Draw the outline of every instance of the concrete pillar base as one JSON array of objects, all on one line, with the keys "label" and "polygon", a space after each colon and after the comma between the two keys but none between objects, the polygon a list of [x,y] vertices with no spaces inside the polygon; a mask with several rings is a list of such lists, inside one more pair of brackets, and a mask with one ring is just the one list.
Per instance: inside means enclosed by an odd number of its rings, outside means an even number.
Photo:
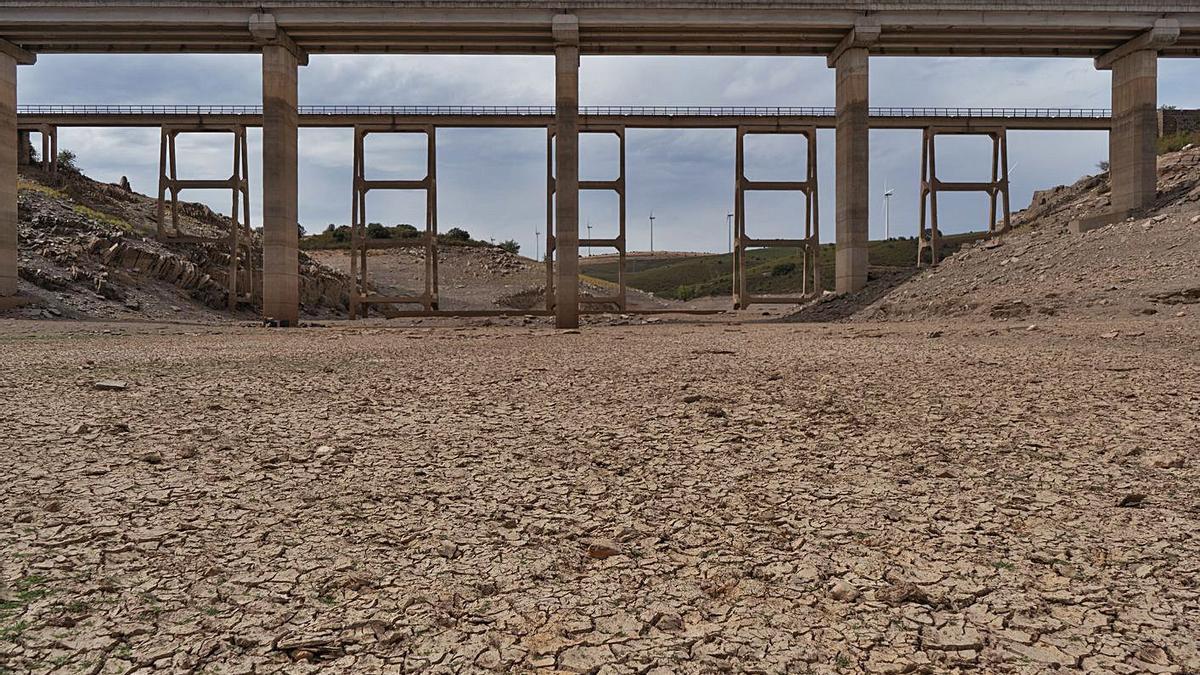
[{"label": "concrete pillar base", "polygon": [[281,327],[297,325],[299,320],[298,127],[297,99],[298,60],[293,52],[281,45],[264,45],[263,50],[263,251],[263,316]]},{"label": "concrete pillar base", "polygon": [[836,60],[836,108],[837,112],[836,133],[836,292],[841,294],[859,291],[867,285],[869,257],[869,81],[868,50],[864,48],[849,48],[844,50]]},{"label": "concrete pillar base", "polygon": [[17,150],[18,141],[16,103],[17,99],[17,61],[10,55],[0,51],[0,297],[14,296],[17,292],[18,278],[18,219],[17,196],[18,165]]},{"label": "concrete pillar base", "polygon": [[555,182],[555,242],[557,278],[555,285],[555,314],[557,328],[577,328],[579,324],[579,164],[578,156],[579,144],[578,114],[579,110],[579,88],[578,84],[579,64],[578,23],[573,16],[564,15],[554,18],[554,32],[558,43],[556,47],[556,103],[555,134],[556,167]]},{"label": "concrete pillar base", "polygon": [[1110,168],[1112,209],[1116,214],[1151,206],[1157,197],[1157,140],[1158,132],[1157,89],[1157,51],[1142,50],[1133,52],[1115,61],[1112,67],[1112,130],[1110,134]]}]

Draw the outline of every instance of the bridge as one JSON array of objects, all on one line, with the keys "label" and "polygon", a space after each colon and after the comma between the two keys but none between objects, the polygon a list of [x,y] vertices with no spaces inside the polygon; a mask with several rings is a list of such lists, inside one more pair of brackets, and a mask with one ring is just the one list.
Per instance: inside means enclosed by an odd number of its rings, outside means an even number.
[{"label": "bridge", "polygon": [[[351,128],[358,125],[432,125],[443,128],[480,127],[548,128],[555,124],[554,106],[297,106],[298,126],[320,128]],[[252,105],[22,105],[18,107],[18,126],[26,129],[46,127],[160,127],[164,125],[231,126],[262,127],[264,107]],[[731,128],[766,125],[805,126],[827,129],[836,128],[836,108],[826,107],[583,106],[579,109],[580,125],[623,126],[630,128],[682,129],[693,128]],[[941,127],[967,130],[1003,126],[1011,130],[1110,130],[1112,117],[1110,109],[1024,108],[877,107],[869,108],[869,125],[881,129],[921,129]]]},{"label": "bridge", "polygon": [[[570,328],[578,324],[579,190],[578,135],[601,124],[579,108],[579,61],[584,55],[807,55],[823,57],[836,74],[836,104],[831,121],[837,137],[837,291],[849,293],[865,285],[867,267],[869,128],[885,116],[872,115],[869,100],[869,68],[872,55],[1092,58],[1097,68],[1113,72],[1110,154],[1113,219],[1145,207],[1156,197],[1157,59],[1200,57],[1200,6],[1191,0],[521,0],[315,0],[300,2],[271,0],[0,0],[0,295],[16,292],[16,220],[17,66],[35,63],[38,53],[262,53],[264,204],[263,312],[286,326],[298,320],[297,131],[313,113],[301,117],[296,72],[311,59],[326,54],[553,54],[556,97],[550,122],[557,174],[549,177],[557,197],[552,212],[558,264],[554,270],[557,325]],[[822,114],[795,120],[801,131],[829,118]],[[1008,179],[999,176],[987,187],[993,197]],[[997,139],[993,124],[977,128]],[[936,191],[940,181],[930,175],[927,186]],[[929,149],[939,129],[926,134]]]}]

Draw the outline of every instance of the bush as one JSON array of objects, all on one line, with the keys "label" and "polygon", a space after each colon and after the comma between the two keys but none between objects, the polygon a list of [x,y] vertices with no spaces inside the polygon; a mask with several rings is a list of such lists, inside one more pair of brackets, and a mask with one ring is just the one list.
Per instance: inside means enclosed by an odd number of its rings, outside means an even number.
[{"label": "bush", "polygon": [[471,239],[470,234],[465,230],[457,227],[449,229],[444,235],[444,238],[449,241],[456,241],[467,242]]},{"label": "bush", "polygon": [[398,224],[394,229],[400,238],[412,238],[417,237],[419,233],[416,227],[410,224]]},{"label": "bush", "polygon": [[369,223],[366,228],[367,237],[374,239],[386,239],[391,238],[392,234],[390,229],[380,223]]},{"label": "bush", "polygon": [[75,172],[79,172],[79,168],[77,164],[77,158],[76,154],[69,150],[65,149],[60,151],[57,156],[57,165],[60,170]]},{"label": "bush", "polygon": [[509,239],[499,244],[499,248],[514,255],[519,254],[520,248],[520,244],[514,240]]}]

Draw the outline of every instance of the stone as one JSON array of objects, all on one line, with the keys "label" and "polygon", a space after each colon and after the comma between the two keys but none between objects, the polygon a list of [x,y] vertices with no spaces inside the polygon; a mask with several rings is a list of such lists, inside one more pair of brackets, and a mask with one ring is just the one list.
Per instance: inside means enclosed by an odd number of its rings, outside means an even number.
[{"label": "stone", "polygon": [[838,580],[833,585],[830,592],[831,597],[842,602],[851,602],[855,600],[859,597],[859,590],[852,584],[843,580]]},{"label": "stone", "polygon": [[118,380],[100,380],[93,383],[94,389],[105,391],[119,391],[127,389],[127,382]]},{"label": "stone", "polygon": [[582,541],[586,548],[586,553],[590,558],[603,560],[623,553],[619,544],[608,539],[596,539],[589,539]]},{"label": "stone", "polygon": [[163,463],[163,456],[158,450],[151,450],[137,455],[137,459],[145,463],[157,465]]},{"label": "stone", "polygon": [[1117,505],[1118,507],[1135,508],[1141,507],[1145,503],[1147,496],[1143,494],[1135,493],[1131,493],[1122,497]]}]

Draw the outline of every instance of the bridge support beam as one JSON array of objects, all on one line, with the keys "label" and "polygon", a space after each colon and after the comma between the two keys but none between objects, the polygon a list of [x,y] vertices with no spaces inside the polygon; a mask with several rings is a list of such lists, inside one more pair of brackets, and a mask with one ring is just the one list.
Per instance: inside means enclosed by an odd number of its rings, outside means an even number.
[{"label": "bridge support beam", "polygon": [[29,166],[32,162],[32,153],[31,132],[27,130],[18,131],[18,156],[17,160],[19,166]]},{"label": "bridge support beam", "polygon": [[1131,211],[1151,206],[1157,195],[1157,66],[1158,50],[1176,43],[1181,33],[1178,19],[1158,19],[1153,27],[1095,60],[1096,69],[1112,71],[1112,124],[1110,134],[1110,176],[1113,219],[1124,218]]},{"label": "bridge support beam", "polygon": [[18,177],[16,95],[17,59],[6,53],[0,51],[0,296],[16,295],[18,278],[17,261],[18,229],[17,194],[17,183]]},{"label": "bridge support beam", "polygon": [[556,42],[555,181],[555,228],[557,280],[555,286],[556,299],[555,306],[556,324],[558,328],[577,328],[579,324],[579,89],[578,79],[580,63],[578,21],[573,15],[559,15],[554,18],[553,31]]},{"label": "bridge support beam", "polygon": [[832,64],[836,72],[836,293],[854,293],[867,285],[869,254],[869,65],[868,48],[851,45],[840,50]]},{"label": "bridge support beam", "polygon": [[299,318],[298,193],[298,60],[296,54],[283,45],[269,44],[263,46],[263,227],[263,316],[283,326],[296,326]]},{"label": "bridge support beam", "polygon": [[1121,218],[1130,211],[1148,207],[1154,202],[1157,192],[1157,51],[1140,50],[1121,57],[1112,64],[1112,130],[1110,134],[1110,158],[1111,198],[1113,211]]}]

